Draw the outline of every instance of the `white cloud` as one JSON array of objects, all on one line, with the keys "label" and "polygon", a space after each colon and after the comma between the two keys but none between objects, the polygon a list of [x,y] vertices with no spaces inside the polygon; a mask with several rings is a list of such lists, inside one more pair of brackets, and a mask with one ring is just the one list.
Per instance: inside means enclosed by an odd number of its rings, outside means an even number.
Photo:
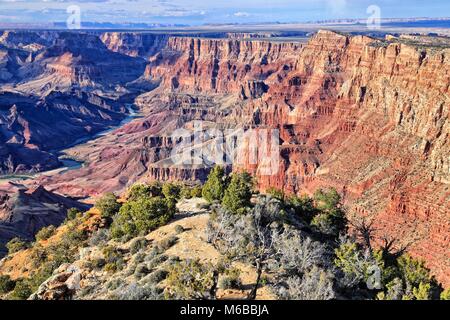
[{"label": "white cloud", "polygon": [[233,14],[235,15],[233,16],[238,17],[248,17],[251,15],[247,12],[237,12]]}]

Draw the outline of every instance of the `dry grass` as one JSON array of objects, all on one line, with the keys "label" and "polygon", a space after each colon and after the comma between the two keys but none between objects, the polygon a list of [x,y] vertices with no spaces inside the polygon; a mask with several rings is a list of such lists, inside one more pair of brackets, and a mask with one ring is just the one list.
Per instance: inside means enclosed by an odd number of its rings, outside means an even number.
[{"label": "dry grass", "polygon": [[[206,241],[206,235],[205,231],[209,218],[209,214],[203,210],[197,207],[206,203],[201,199],[182,200],[178,206],[180,212],[179,216],[188,216],[175,221],[151,233],[147,238],[154,241],[159,241],[167,237],[176,236],[179,238],[178,242],[166,252],[167,255],[178,257],[183,260],[190,259],[197,259],[204,263],[210,263],[214,265],[219,262],[221,255],[213,246]],[[256,271],[251,265],[240,263],[234,263],[232,266],[240,270],[240,279],[243,286],[243,290],[218,290],[217,294],[219,299],[245,299],[256,280]],[[260,300],[272,300],[276,298],[270,291],[268,287],[264,286],[259,289],[257,299]],[[176,233],[175,228],[178,224],[186,230],[180,234]]]}]

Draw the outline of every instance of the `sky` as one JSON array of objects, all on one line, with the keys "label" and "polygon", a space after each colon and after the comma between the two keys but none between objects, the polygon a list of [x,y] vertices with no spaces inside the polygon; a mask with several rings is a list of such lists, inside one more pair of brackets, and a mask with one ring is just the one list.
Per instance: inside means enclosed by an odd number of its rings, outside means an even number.
[{"label": "sky", "polygon": [[77,0],[0,0],[0,23],[46,23],[66,21],[70,15],[66,12],[69,6],[76,5],[80,8],[81,21],[121,23],[159,23],[199,25],[213,23],[300,22],[349,18],[368,18],[367,9],[374,4],[380,8],[382,18],[433,17],[445,17],[450,16],[450,0],[299,0]]}]

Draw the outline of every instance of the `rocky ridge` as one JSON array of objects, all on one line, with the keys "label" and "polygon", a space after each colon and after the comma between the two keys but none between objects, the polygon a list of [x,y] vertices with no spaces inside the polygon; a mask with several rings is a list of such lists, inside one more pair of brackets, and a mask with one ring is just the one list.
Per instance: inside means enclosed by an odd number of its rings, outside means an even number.
[{"label": "rocky ridge", "polygon": [[68,209],[75,208],[82,210],[86,210],[90,207],[77,201],[48,191],[42,186],[32,188],[28,188],[19,184],[12,185],[16,192],[11,192],[11,187],[7,191],[0,189],[0,255],[4,255],[6,252],[5,244],[12,239],[16,237],[26,240],[31,241],[36,233],[44,227],[51,225],[58,226],[66,219]]}]

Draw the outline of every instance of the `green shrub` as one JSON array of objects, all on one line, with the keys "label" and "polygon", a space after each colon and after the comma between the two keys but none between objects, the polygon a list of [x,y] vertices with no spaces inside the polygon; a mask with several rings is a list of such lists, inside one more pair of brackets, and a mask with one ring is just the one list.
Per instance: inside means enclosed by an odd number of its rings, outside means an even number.
[{"label": "green shrub", "polygon": [[316,206],[317,209],[324,212],[331,212],[336,210],[340,207],[341,201],[341,197],[337,191],[333,188],[328,190],[323,190],[321,189],[316,191],[314,195],[314,199]]},{"label": "green shrub", "polygon": [[181,190],[181,186],[177,184],[171,183],[165,183],[162,188],[162,192],[165,198],[169,200],[173,200],[175,202],[180,199]]},{"label": "green shrub", "polygon": [[289,206],[293,209],[294,209],[296,216],[303,219],[307,222],[310,223],[311,221],[314,217],[317,212],[316,208],[315,210],[313,199],[305,195],[300,197],[296,196],[290,197],[287,202]]},{"label": "green shrub", "polygon": [[184,185],[181,188],[180,194],[180,198],[185,199],[197,198],[201,198],[202,196],[202,186],[198,185],[192,187]]},{"label": "green shrub", "polygon": [[136,268],[134,274],[134,276],[138,279],[140,279],[146,275],[150,273],[150,271],[145,264],[139,264]]},{"label": "green shrub", "polygon": [[136,184],[131,187],[128,192],[127,196],[127,200],[130,201],[135,201],[142,198],[158,197],[162,197],[163,195],[163,190],[162,192],[163,186],[158,182],[154,182],[150,184]]},{"label": "green shrub", "polygon": [[133,261],[137,263],[140,263],[144,261],[146,257],[146,253],[142,251],[139,251],[138,253],[133,256]]},{"label": "green shrub", "polygon": [[442,292],[440,296],[441,300],[450,300],[450,288],[448,288]]},{"label": "green shrub", "polygon": [[72,209],[68,209],[67,214],[67,221],[73,220],[83,214],[82,213],[82,212],[76,208],[70,208]]},{"label": "green shrub", "polygon": [[227,179],[224,168],[219,166],[215,166],[212,170],[209,175],[207,180],[203,187],[202,191],[202,195],[204,199],[211,203],[215,201],[221,201],[224,196],[227,185]]},{"label": "green shrub", "polygon": [[202,299],[208,296],[213,284],[212,270],[210,266],[200,263],[199,260],[189,260],[176,263],[169,268],[167,278],[167,285],[165,295],[167,299]]},{"label": "green shrub", "polygon": [[224,290],[231,289],[240,289],[242,285],[240,278],[240,272],[237,268],[233,268],[225,271],[225,275],[220,279],[219,283],[219,287]]},{"label": "green shrub", "polygon": [[138,238],[133,240],[130,245],[130,250],[131,254],[135,254],[139,252],[139,251],[143,249],[147,246],[148,242],[146,238],[142,237],[143,238]]},{"label": "green shrub", "polygon": [[73,247],[79,247],[82,243],[88,239],[88,234],[86,230],[77,228],[78,227],[74,227],[72,228],[68,228],[68,230],[64,233],[62,237],[62,241],[65,241]]},{"label": "green shrub", "polygon": [[47,248],[47,252],[51,253],[51,262],[57,266],[59,266],[64,263],[72,263],[75,259],[76,256],[79,251],[79,247],[83,246],[88,238],[88,234],[86,230],[80,229],[77,223],[71,223],[67,225],[67,231],[62,234],[60,241],[53,243]]},{"label": "green shrub", "polygon": [[108,246],[103,249],[103,255],[105,262],[106,263],[104,267],[105,271],[114,273],[115,272],[119,270],[122,270],[125,264],[123,258],[122,254],[120,252],[116,247],[112,246]]},{"label": "green shrub", "polygon": [[322,233],[330,235],[337,236],[342,232],[346,232],[346,226],[347,222],[344,210],[342,210],[341,200],[340,196],[335,189],[330,189],[328,190],[319,190],[314,194],[314,198],[315,206],[319,213],[312,219],[311,224],[317,228]]},{"label": "green shrub", "polygon": [[276,188],[270,188],[265,192],[269,195],[274,198],[283,202],[285,201],[286,197],[284,191]]},{"label": "green shrub", "polygon": [[30,247],[30,243],[20,239],[16,237],[11,240],[6,244],[6,248],[8,249],[8,254],[13,254],[22,250],[28,249]]},{"label": "green shrub", "polygon": [[13,291],[11,292],[10,297],[13,300],[25,300],[29,298],[29,297],[33,292],[28,280],[26,279],[21,279],[16,281],[15,287]]},{"label": "green shrub", "polygon": [[159,254],[155,256],[148,261],[147,266],[150,269],[154,269],[158,267],[163,263],[166,261],[167,261],[168,257],[165,255],[163,255]]},{"label": "green shrub", "polygon": [[103,258],[95,258],[91,261],[91,269],[96,269],[98,270],[104,268],[106,264],[106,260]]},{"label": "green shrub", "polygon": [[202,188],[203,190],[202,186],[194,186],[191,190],[191,197],[194,198],[201,198],[202,196]]},{"label": "green shrub", "polygon": [[106,285],[106,288],[110,291],[114,290],[122,286],[126,283],[123,279],[117,278],[119,279],[113,279],[109,281]]},{"label": "green shrub", "polygon": [[180,225],[176,225],[175,227],[175,231],[177,234],[181,234],[182,233],[185,231],[184,227]]},{"label": "green shrub", "polygon": [[42,246],[38,244],[31,249],[31,251],[30,258],[29,258],[34,268],[38,268],[39,267],[47,261],[49,257],[49,253],[47,249]]},{"label": "green shrub", "polygon": [[110,218],[117,214],[121,208],[121,204],[117,202],[118,198],[112,193],[107,193],[102,197],[95,203],[95,207],[99,210],[102,216],[106,218]]},{"label": "green shrub", "polygon": [[139,235],[140,234],[144,235],[155,229],[168,223],[175,213],[174,208],[170,205],[169,200],[157,197],[155,198],[141,198],[135,201],[130,201],[122,206],[119,213],[115,218],[111,228],[111,234],[113,238],[120,238],[124,236],[131,238]]},{"label": "green shrub", "polygon": [[431,277],[429,269],[426,268],[424,261],[415,259],[408,255],[402,255],[397,261],[399,269],[402,275],[403,279],[413,287],[419,288],[420,284],[425,284],[431,282]]},{"label": "green shrub", "polygon": [[56,231],[56,227],[52,225],[50,225],[50,226],[42,228],[36,235],[35,237],[37,241],[43,241],[47,240],[54,235]]},{"label": "green shrub", "polygon": [[348,242],[341,244],[341,246],[335,250],[336,257],[334,261],[335,266],[342,270],[345,274],[350,275],[361,280],[365,280],[364,279],[368,265],[366,264],[361,264],[362,259],[362,255],[358,247],[358,244],[353,242]]},{"label": "green shrub", "polygon": [[191,188],[189,186],[183,185],[180,192],[180,198],[183,199],[191,199],[192,197],[191,192]]},{"label": "green shrub", "polygon": [[152,283],[157,284],[166,279],[168,275],[168,273],[167,271],[162,269],[158,269],[147,276],[146,279],[149,283]]},{"label": "green shrub", "polygon": [[379,292],[376,297],[379,300],[402,300],[404,293],[404,288],[403,282],[402,280],[398,278],[394,278],[393,280],[387,283],[385,287],[386,287],[384,292]]},{"label": "green shrub", "polygon": [[240,289],[242,285],[242,284],[240,281],[240,279],[236,279],[225,276],[224,278],[223,276],[219,282],[219,288],[224,290],[235,289]]},{"label": "green shrub", "polygon": [[253,184],[251,176],[247,173],[242,173],[238,174],[233,174],[229,185],[225,192],[222,203],[223,207],[232,213],[237,214],[244,213],[251,205],[251,201]]},{"label": "green shrub", "polygon": [[431,284],[429,283],[420,283],[418,287],[414,288],[413,289],[413,294],[416,300],[431,300],[432,296],[432,294],[431,289],[432,291]]},{"label": "green shrub", "polygon": [[155,247],[157,248],[158,252],[162,252],[161,253],[166,251],[172,247],[177,243],[178,239],[176,236],[172,236],[167,238],[166,238],[158,242]]},{"label": "green shrub", "polygon": [[34,292],[38,289],[40,285],[48,279],[59,266],[56,266],[53,262],[49,261],[43,264],[37,271],[33,272],[31,276],[27,279],[28,285],[29,285],[32,292]]},{"label": "green shrub", "polygon": [[10,292],[13,290],[14,290],[16,284],[15,281],[11,280],[10,276],[6,275],[0,275],[0,294],[5,294]]}]

